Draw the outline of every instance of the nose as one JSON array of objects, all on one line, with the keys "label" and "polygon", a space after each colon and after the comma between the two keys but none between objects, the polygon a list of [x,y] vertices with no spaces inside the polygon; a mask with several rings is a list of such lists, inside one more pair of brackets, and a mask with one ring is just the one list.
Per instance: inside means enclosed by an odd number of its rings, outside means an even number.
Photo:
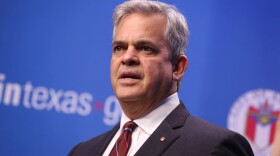
[{"label": "nose", "polygon": [[136,65],[138,65],[140,63],[138,54],[136,49],[132,46],[128,47],[128,48],[123,55],[122,60],[122,64],[125,65],[131,66]]}]

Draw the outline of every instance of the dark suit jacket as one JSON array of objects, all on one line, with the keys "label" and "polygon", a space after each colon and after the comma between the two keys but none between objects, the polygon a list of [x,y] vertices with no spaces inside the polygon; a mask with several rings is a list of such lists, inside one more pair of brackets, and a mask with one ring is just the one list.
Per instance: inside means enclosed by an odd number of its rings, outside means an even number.
[{"label": "dark suit jacket", "polygon": [[[179,106],[172,111],[154,132],[142,146],[135,155],[138,156],[160,156],[158,155],[167,156],[207,156],[211,155],[220,156],[252,156],[254,155],[250,146],[246,139],[239,134],[229,130],[220,127],[190,115],[182,102]],[[77,145],[70,151],[69,156],[101,156],[119,128],[119,124],[110,131],[85,142],[83,142]],[[166,137],[165,141],[160,141],[160,137]]]}]

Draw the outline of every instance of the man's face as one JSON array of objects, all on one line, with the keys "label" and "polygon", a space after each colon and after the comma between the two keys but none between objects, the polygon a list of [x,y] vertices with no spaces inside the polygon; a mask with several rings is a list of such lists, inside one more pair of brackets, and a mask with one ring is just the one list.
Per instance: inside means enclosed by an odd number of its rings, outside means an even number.
[{"label": "man's face", "polygon": [[172,77],[172,64],[170,58],[170,49],[168,44],[164,39],[164,33],[166,26],[165,18],[160,15],[151,15],[147,16],[139,14],[131,14],[123,19],[116,28],[115,34],[112,47],[113,48],[113,52],[111,60],[111,82],[116,95],[121,103],[142,103],[143,106],[150,107],[152,104],[157,103],[176,91],[176,89],[173,84]]}]

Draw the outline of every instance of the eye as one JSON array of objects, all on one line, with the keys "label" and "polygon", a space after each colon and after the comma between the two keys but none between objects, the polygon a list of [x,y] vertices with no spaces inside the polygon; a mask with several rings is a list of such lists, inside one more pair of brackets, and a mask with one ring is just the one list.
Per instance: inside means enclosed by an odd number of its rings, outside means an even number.
[{"label": "eye", "polygon": [[142,51],[149,52],[154,52],[153,48],[152,48],[148,46],[143,46],[140,48]]},{"label": "eye", "polygon": [[119,52],[124,50],[124,47],[120,46],[114,46],[113,49],[114,52]]}]

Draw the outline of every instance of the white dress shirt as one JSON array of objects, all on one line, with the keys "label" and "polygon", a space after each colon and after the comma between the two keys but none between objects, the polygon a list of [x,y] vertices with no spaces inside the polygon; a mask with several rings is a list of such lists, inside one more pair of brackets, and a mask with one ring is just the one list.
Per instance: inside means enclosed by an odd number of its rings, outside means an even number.
[{"label": "white dress shirt", "polygon": [[[179,104],[180,103],[177,92],[176,92],[163,101],[161,105],[146,115],[138,119],[134,120],[134,122],[139,126],[133,131],[132,136],[132,140],[130,148],[128,152],[127,156],[133,156],[156,129],[162,122]],[[120,125],[120,127],[111,141],[103,154],[103,156],[108,156],[120,135],[121,135],[121,132],[122,128],[126,122],[130,121],[130,120],[123,112],[122,114]]]}]

